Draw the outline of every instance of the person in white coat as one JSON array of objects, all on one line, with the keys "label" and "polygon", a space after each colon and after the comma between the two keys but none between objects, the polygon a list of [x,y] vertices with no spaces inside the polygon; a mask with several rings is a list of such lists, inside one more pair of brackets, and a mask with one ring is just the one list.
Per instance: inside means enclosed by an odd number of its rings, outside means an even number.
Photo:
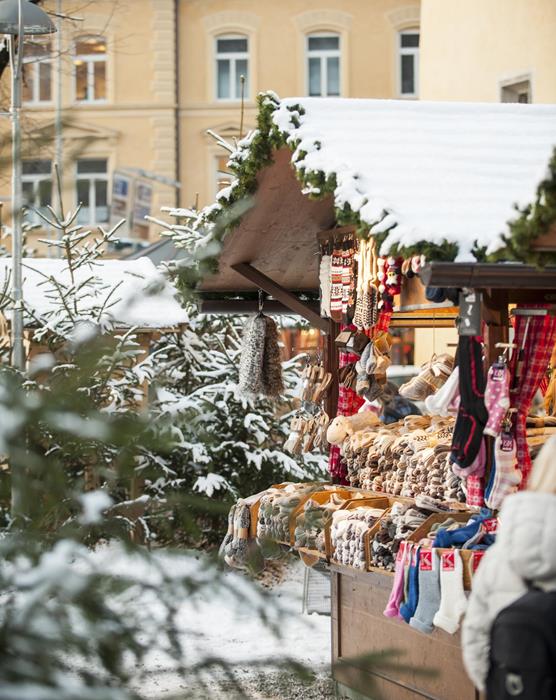
[{"label": "person in white coat", "polygon": [[462,642],[464,663],[469,676],[479,690],[484,691],[489,669],[490,633],[492,625],[499,612],[525,594],[531,584],[544,590],[556,590],[556,544],[554,539],[556,531],[556,435],[544,445],[537,458],[530,476],[527,490],[510,495],[505,499],[500,512],[500,522],[495,542],[486,553],[473,580],[472,589],[462,629]]}]

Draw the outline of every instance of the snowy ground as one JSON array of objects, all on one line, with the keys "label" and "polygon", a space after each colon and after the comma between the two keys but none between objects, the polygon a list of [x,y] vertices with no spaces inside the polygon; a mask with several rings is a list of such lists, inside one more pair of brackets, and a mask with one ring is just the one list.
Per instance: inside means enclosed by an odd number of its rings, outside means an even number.
[{"label": "snowy ground", "polygon": [[[210,656],[216,656],[233,665],[235,679],[240,681],[246,693],[239,695],[234,689],[233,682],[227,681],[223,672],[213,672],[207,677],[208,687],[192,687],[191,677],[184,678],[174,671],[170,660],[162,654],[153,653],[148,660],[148,678],[140,683],[139,693],[150,700],[179,700],[192,697],[201,700],[247,698],[255,700],[324,700],[334,697],[330,675],[330,616],[301,615],[304,566],[293,557],[286,567],[278,571],[281,580],[277,583],[268,577],[256,586],[262,595],[268,594],[269,598],[263,608],[268,611],[270,623],[277,623],[280,637],[276,637],[254,610],[261,603],[243,576],[228,571],[224,576],[230,586],[213,590],[210,585],[202,588],[183,602],[178,615],[179,625],[187,650],[187,663],[191,664]],[[272,669],[272,662],[281,660],[287,654],[314,672],[315,678],[303,681],[290,670]],[[180,566],[188,573],[202,568],[202,559],[198,562],[191,556],[180,560]],[[253,599],[253,606],[238,602],[237,596],[230,592],[234,587],[244,591],[247,599]],[[118,570],[117,559],[107,554],[111,562],[106,562],[112,571]],[[153,616],[156,616],[156,601],[144,601],[144,605],[153,606]],[[98,557],[103,558],[103,553],[97,552]]]}]

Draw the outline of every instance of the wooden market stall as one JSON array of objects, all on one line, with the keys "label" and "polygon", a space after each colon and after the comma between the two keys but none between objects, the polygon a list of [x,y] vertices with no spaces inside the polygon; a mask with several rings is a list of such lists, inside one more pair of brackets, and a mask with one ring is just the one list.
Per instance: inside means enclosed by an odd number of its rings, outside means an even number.
[{"label": "wooden market stall", "polygon": [[[337,338],[341,322],[321,316],[319,268],[324,246],[370,232],[380,237],[381,253],[410,258],[424,253],[428,262],[411,278],[405,278],[395,297],[390,327],[459,327],[461,335],[483,336],[487,364],[501,354],[497,344],[508,342],[512,304],[545,305],[543,313],[552,313],[550,305],[556,302],[556,267],[537,268],[526,261],[556,263],[556,234],[549,219],[524,243],[523,228],[518,243],[507,221],[528,219],[513,208],[533,203],[556,144],[556,107],[540,106],[435,104],[365,100],[278,99],[272,95],[260,98],[260,130],[242,144],[235,159],[237,182],[221,194],[216,208],[224,212],[248,193],[255,192],[253,204],[224,237],[216,273],[204,278],[199,288],[204,312],[255,312],[257,290],[267,293],[266,312],[299,314],[324,335],[326,369],[334,376],[325,411],[333,418],[337,412],[339,372]],[[437,700],[475,700],[478,696],[463,667],[459,637],[437,629],[429,636],[382,614],[392,585],[392,574],[369,565],[362,570],[339,564],[329,549],[325,553],[299,548],[308,565],[320,561],[330,566],[332,581],[332,661],[335,680],[368,698],[373,687],[390,700],[422,698]],[[390,648],[402,653],[402,665],[367,668],[360,657]],[[431,303],[425,297],[425,287],[460,289],[459,308],[449,302]],[[359,494],[373,499],[389,495],[359,489]],[[252,535],[256,534],[256,512],[251,512]]]}]

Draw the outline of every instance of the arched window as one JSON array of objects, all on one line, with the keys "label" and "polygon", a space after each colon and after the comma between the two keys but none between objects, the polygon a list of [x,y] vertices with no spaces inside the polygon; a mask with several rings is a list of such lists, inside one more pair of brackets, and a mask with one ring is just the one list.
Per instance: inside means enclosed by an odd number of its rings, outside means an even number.
[{"label": "arched window", "polygon": [[308,35],[306,44],[307,66],[307,92],[309,96],[340,96],[340,62],[341,58],[340,39],[339,34],[322,32]]},{"label": "arched window", "polygon": [[408,29],[400,31],[398,35],[399,39],[398,49],[399,53],[399,92],[401,97],[418,97],[419,48],[420,34],[419,29]]},{"label": "arched window", "polygon": [[106,100],[106,65],[107,59],[106,52],[107,48],[106,41],[102,36],[79,37],[75,43],[74,67],[75,85],[75,96],[77,102],[101,102]]},{"label": "arched window", "polygon": [[239,100],[242,94],[241,76],[245,78],[244,95],[248,97],[249,91],[249,41],[247,36],[230,34],[216,37],[215,42],[216,64],[216,97],[220,100]]}]

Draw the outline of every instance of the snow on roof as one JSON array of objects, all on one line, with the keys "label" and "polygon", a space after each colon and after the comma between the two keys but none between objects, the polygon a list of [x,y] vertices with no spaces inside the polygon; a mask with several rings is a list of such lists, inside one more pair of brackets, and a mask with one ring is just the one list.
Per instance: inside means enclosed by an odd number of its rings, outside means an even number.
[{"label": "snow on roof", "polygon": [[[94,276],[100,285],[89,288],[93,294],[81,303],[82,307],[97,308],[103,304],[111,289],[119,285],[109,301],[114,303],[104,312],[102,321],[112,321],[116,326],[156,328],[170,327],[187,322],[187,315],[177,298],[175,288],[147,257],[134,260],[105,260],[75,270],[75,278],[77,286]],[[23,262],[23,294],[25,306],[39,316],[59,308],[60,304],[52,278],[65,287],[70,287],[70,274],[65,259],[37,258],[26,258]],[[0,288],[4,287],[6,280],[11,280],[12,258],[0,258]]]},{"label": "snow on roof", "polygon": [[[459,261],[471,260],[475,241],[491,253],[505,246],[500,235],[508,232],[507,223],[516,216],[514,205],[524,206],[534,202],[537,186],[547,172],[547,166],[556,142],[556,105],[458,103],[332,98],[288,98],[281,100],[273,115],[274,124],[287,135],[289,144],[298,144],[291,160],[298,170],[317,171],[336,176],[335,205],[341,208],[347,203],[377,233],[391,229],[382,250],[386,253],[392,245],[409,246],[424,241],[440,244],[445,240],[459,244]],[[299,105],[305,112],[301,115],[295,108]]]}]

